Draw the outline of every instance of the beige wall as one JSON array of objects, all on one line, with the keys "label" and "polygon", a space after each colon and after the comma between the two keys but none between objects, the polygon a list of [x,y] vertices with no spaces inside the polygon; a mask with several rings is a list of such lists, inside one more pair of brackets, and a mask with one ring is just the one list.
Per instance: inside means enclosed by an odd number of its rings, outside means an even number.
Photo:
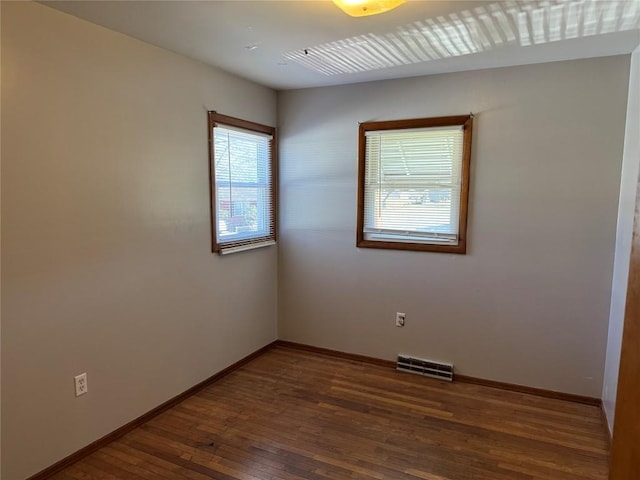
[{"label": "beige wall", "polygon": [[[601,396],[613,261],[629,67],[628,55],[344,86],[293,91],[279,93],[281,225],[279,260],[279,338],[393,360],[399,352],[454,363],[459,374],[596,397]],[[357,123],[365,121],[477,113],[474,125],[468,255],[359,249],[355,248]],[[394,327],[395,311],[408,314],[405,328]]]},{"label": "beige wall", "polygon": [[[181,392],[276,338],[276,284],[277,252],[274,247],[221,257],[210,253],[206,110],[210,109],[268,124],[275,124],[276,92],[35,3],[2,2],[2,395],[2,479],[19,480],[42,469]],[[74,398],[73,376],[87,371],[89,394]]]},{"label": "beige wall", "polygon": [[623,329],[631,247],[638,176],[640,165],[640,46],[632,54],[630,72],[623,161],[620,188],[613,275],[611,297],[610,316],[602,397],[610,431],[613,430]]}]

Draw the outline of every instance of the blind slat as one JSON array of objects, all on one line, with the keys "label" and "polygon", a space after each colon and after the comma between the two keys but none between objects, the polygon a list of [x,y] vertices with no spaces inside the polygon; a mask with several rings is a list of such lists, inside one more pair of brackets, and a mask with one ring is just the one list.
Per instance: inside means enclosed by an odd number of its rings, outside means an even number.
[{"label": "blind slat", "polygon": [[365,131],[365,172],[364,237],[370,240],[446,244],[457,243],[462,175],[463,130],[461,126],[403,130]]},{"label": "blind slat", "polygon": [[274,191],[271,156],[273,136],[259,132],[250,131],[230,126],[217,125],[213,129],[213,153],[215,185],[216,233],[216,241],[220,247],[222,253],[230,253],[273,242],[275,238],[275,216],[273,196]]}]

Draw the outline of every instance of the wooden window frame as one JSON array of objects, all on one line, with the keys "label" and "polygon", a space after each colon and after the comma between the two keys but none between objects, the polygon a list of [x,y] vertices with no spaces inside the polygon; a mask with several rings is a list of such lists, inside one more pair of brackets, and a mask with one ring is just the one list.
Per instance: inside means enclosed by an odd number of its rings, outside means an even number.
[{"label": "wooden window frame", "polygon": [[[361,123],[359,127],[358,161],[357,231],[356,247],[369,248],[422,251],[466,254],[467,244],[467,227],[472,136],[473,124],[473,115],[451,116],[371,122]],[[463,126],[462,178],[461,182],[458,233],[458,245],[449,245],[369,240],[364,237],[365,183],[366,161],[366,132],[371,131],[442,127],[448,126]]]},{"label": "wooden window frame", "polygon": [[[211,236],[212,252],[220,254],[252,249],[271,245],[277,241],[278,219],[278,200],[277,141],[276,128],[218,113],[214,111],[208,111],[208,120],[209,162],[210,219],[211,223]],[[225,242],[217,242],[217,235],[218,225],[216,203],[215,172],[214,129],[218,124],[237,128],[252,132],[270,135],[272,138],[270,146],[270,160],[271,178],[269,194],[272,204],[270,221],[272,226],[270,234],[256,238]]]}]

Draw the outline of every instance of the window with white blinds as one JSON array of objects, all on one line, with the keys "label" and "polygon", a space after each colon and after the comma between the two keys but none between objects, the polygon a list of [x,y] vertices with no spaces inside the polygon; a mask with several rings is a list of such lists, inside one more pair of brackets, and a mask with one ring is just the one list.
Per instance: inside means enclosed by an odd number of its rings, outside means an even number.
[{"label": "window with white blinds", "polygon": [[441,251],[457,253],[466,253],[466,225],[472,120],[471,116],[435,118],[363,123],[360,127],[358,246],[365,247]]},{"label": "window with white blinds", "polygon": [[275,244],[276,236],[275,160],[274,155],[275,128],[265,126],[215,113],[209,111],[211,194],[213,251],[222,254],[230,253]]}]

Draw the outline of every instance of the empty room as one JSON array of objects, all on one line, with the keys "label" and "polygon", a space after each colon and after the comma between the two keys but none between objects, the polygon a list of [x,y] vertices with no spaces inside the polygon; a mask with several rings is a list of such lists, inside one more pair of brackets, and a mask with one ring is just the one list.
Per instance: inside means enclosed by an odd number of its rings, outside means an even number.
[{"label": "empty room", "polygon": [[1,1],[1,161],[0,474],[2,480],[144,479],[293,480],[385,479],[390,480],[639,480],[640,474],[640,227],[635,221],[640,154],[640,0],[44,1]]}]

